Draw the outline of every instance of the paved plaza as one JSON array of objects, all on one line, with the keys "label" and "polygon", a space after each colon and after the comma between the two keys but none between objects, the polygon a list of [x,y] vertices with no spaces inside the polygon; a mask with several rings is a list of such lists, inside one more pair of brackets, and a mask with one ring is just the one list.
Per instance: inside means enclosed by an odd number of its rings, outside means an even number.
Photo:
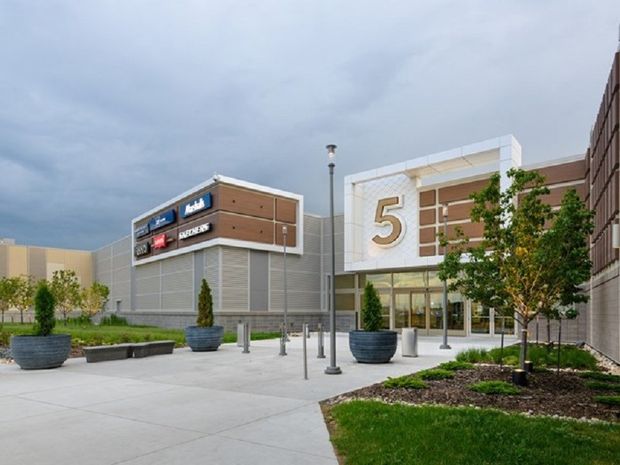
[{"label": "paved plaza", "polygon": [[78,464],[82,465],[231,464],[337,464],[318,401],[385,379],[430,367],[450,359],[466,347],[490,347],[499,345],[499,338],[482,337],[451,338],[452,351],[438,350],[442,338],[434,337],[420,338],[419,358],[402,358],[399,349],[392,363],[381,365],[363,365],[355,363],[348,349],[347,334],[338,334],[338,363],[344,374],[328,376],[322,373],[330,358],[316,359],[317,338],[314,334],[308,341],[309,380],[303,380],[302,337],[292,337],[286,358],[278,356],[278,340],[252,342],[251,354],[243,354],[235,344],[225,344],[215,353],[193,353],[186,349],[177,349],[173,355],[88,364],[84,358],[70,359],[60,369],[39,371],[22,371],[15,365],[0,365],[0,463],[15,465]]}]

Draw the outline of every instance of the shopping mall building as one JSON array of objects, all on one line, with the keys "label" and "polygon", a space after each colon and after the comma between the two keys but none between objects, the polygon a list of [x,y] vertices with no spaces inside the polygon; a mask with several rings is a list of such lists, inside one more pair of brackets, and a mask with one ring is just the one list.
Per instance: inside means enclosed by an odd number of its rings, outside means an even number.
[{"label": "shopping mall building", "polygon": [[[591,298],[567,329],[567,340],[582,340],[620,362],[619,252],[612,242],[612,228],[618,222],[619,188],[619,101],[620,59],[617,52],[590,139],[590,146],[584,154],[523,167],[520,144],[511,134],[347,176],[343,185],[344,213],[335,217],[336,294],[337,328],[343,330],[359,326],[360,298],[365,282],[373,282],[383,302],[384,328],[418,327],[423,334],[438,334],[442,325],[442,284],[437,276],[437,267],[443,258],[436,234],[446,226],[449,235],[459,226],[473,243],[481,239],[482,225],[470,222],[470,194],[482,188],[493,173],[500,172],[502,186],[506,187],[508,170],[512,168],[536,169],[545,176],[550,192],[545,201],[557,207],[566,191],[573,188],[596,213],[595,230],[590,242],[594,277],[583,286]],[[297,328],[303,322],[328,324],[331,249],[330,220],[304,211],[304,196],[223,176],[216,176],[131,220],[130,234],[90,254],[91,268],[80,275],[84,285],[93,279],[109,285],[111,293],[108,311],[116,312],[135,323],[180,327],[194,323],[197,294],[202,278],[207,279],[213,292],[216,321],[231,330],[238,321],[248,321],[256,330],[278,329],[284,306],[284,250],[286,245],[286,267],[289,321]],[[456,293],[449,293],[448,328],[453,336],[514,332],[514,319],[498,317],[493,311]],[[28,273],[45,277],[53,270],[72,266],[57,259],[58,252],[0,243],[0,274]],[[39,260],[46,260],[45,265],[30,266]]]}]

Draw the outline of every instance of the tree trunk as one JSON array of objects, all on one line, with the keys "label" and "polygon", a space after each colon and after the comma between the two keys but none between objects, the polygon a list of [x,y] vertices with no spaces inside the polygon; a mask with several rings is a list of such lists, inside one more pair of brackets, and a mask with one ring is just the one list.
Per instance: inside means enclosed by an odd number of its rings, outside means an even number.
[{"label": "tree trunk", "polygon": [[521,332],[521,336],[520,359],[520,368],[525,371],[525,363],[527,356],[527,346],[528,334],[527,329],[522,329]]},{"label": "tree trunk", "polygon": [[551,348],[551,331],[550,318],[548,317],[546,318],[547,322],[547,347],[549,351]]},{"label": "tree trunk", "polygon": [[24,322],[23,315],[24,311],[22,310],[20,310],[20,322],[23,326]]}]

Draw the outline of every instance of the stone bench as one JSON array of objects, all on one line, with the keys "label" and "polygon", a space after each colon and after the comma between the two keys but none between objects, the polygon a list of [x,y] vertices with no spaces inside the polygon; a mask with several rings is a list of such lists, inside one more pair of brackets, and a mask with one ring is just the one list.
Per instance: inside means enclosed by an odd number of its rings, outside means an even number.
[{"label": "stone bench", "polygon": [[84,347],[85,356],[88,363],[126,359],[134,357],[139,358],[156,355],[172,354],[176,342],[168,339],[163,341],[155,341],[140,343],[133,343],[98,346]]},{"label": "stone bench", "polygon": [[117,344],[115,345],[108,345],[100,346],[84,347],[85,356],[88,363],[126,359],[132,357],[133,349],[133,344]]},{"label": "stone bench", "polygon": [[172,354],[175,345],[175,341],[169,340],[165,340],[161,341],[155,341],[147,342],[143,343],[133,344],[133,356],[136,358],[141,358],[149,356],[157,355]]}]

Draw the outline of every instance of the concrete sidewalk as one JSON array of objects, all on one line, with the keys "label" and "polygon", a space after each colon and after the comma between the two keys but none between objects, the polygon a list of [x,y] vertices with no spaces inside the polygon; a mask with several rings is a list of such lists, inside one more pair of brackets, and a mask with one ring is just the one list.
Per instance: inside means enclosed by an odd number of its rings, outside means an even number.
[{"label": "concrete sidewalk", "polygon": [[104,464],[253,464],[333,464],[337,463],[318,404],[320,400],[395,376],[430,367],[450,359],[466,347],[490,347],[499,345],[499,338],[451,338],[452,351],[439,351],[441,338],[421,338],[418,358],[400,357],[400,347],[392,363],[381,365],[362,365],[355,362],[348,349],[347,334],[338,334],[338,363],[344,374],[328,376],[322,373],[330,358],[316,359],[316,337],[314,333],[308,341],[309,380],[303,380],[302,337],[292,337],[286,358],[278,356],[278,340],[252,342],[251,354],[243,354],[235,344],[225,344],[215,353],[193,353],[186,349],[179,349],[172,355],[89,364],[82,358],[68,360],[60,369],[44,371],[22,371],[15,365],[0,365],[0,463],[13,465]]}]

